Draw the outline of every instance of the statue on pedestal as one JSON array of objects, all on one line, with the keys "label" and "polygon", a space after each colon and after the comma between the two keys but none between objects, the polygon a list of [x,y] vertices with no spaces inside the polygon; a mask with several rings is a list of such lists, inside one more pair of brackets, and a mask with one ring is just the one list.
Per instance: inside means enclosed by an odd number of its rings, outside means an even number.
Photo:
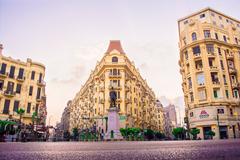
[{"label": "statue on pedestal", "polygon": [[110,106],[108,110],[108,116],[107,127],[108,125],[107,131],[104,138],[106,140],[118,139],[119,140],[123,139],[123,138],[120,132],[120,123],[119,114],[119,110],[116,106],[117,93],[116,92],[112,86],[111,89],[109,93],[110,99]]}]

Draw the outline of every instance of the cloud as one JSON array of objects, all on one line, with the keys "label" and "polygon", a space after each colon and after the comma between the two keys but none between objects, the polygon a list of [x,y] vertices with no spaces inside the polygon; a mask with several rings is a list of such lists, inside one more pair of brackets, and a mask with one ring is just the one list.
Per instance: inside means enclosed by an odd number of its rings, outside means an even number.
[{"label": "cloud", "polygon": [[165,96],[160,96],[159,99],[164,106],[166,106],[170,104],[174,104],[176,106],[181,107],[179,108],[184,109],[185,107],[184,101],[184,97],[182,96],[180,96],[173,98],[172,99]]},{"label": "cloud", "polygon": [[75,66],[71,69],[69,78],[68,79],[54,78],[51,80],[51,83],[64,84],[66,85],[71,84],[78,83],[76,82],[82,81],[86,74],[86,67],[82,64]]}]

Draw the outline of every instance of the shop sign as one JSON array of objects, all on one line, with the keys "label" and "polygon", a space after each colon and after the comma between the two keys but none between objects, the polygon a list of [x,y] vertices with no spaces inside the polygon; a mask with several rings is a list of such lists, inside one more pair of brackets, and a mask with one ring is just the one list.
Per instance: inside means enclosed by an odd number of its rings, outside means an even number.
[{"label": "shop sign", "polygon": [[209,116],[209,114],[205,111],[207,110],[202,110],[200,113],[199,118],[201,119],[210,117]]}]

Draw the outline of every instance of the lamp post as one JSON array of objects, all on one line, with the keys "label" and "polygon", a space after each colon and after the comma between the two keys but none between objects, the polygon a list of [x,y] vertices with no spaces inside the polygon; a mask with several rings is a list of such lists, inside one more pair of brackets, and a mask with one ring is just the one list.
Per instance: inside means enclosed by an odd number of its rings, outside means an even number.
[{"label": "lamp post", "polygon": [[220,129],[219,118],[219,114],[217,112],[217,122],[218,126],[219,138],[220,140]]},{"label": "lamp post", "polygon": [[145,118],[144,120],[146,111],[144,110],[143,109],[142,122],[142,128],[143,132],[142,133],[144,141],[145,139],[144,132],[144,128]]}]

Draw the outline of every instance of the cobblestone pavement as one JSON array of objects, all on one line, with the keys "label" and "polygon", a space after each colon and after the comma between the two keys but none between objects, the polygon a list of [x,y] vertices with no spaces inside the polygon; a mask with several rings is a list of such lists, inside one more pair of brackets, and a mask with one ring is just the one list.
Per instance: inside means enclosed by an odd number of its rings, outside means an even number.
[{"label": "cobblestone pavement", "polygon": [[139,159],[148,160],[174,159],[175,160],[190,159],[199,160],[197,159],[206,160],[222,160],[226,159],[235,160],[240,160],[240,139],[234,140],[219,140],[197,141],[170,141],[140,142],[71,142],[39,142],[17,143],[0,143],[0,160],[38,160],[45,159],[50,160],[54,159],[59,160],[99,160],[103,159],[116,160],[134,160],[132,159],[141,160]]}]

